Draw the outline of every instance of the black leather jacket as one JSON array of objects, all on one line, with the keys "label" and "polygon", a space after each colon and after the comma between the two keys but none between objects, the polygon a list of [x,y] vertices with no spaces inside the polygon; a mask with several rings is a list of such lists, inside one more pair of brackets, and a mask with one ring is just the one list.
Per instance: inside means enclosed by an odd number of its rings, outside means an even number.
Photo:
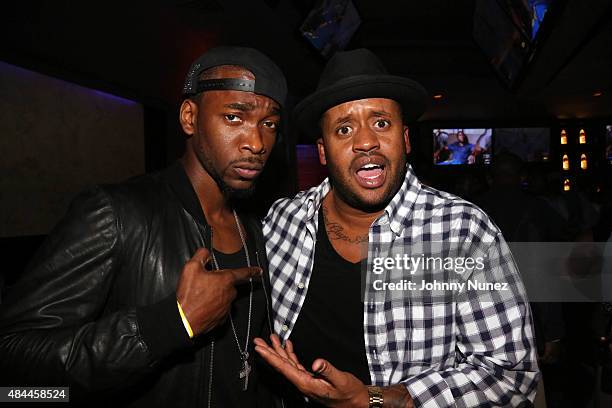
[{"label": "black leather jacket", "polygon": [[[206,223],[197,197],[180,162],[161,172],[142,176],[118,185],[96,187],[80,195],[72,204],[66,217],[57,225],[26,269],[25,273],[15,286],[8,289],[5,301],[0,307],[0,385],[70,385],[71,400],[83,398],[84,405],[133,406],[206,406],[207,341],[203,338],[189,339],[177,312],[175,290],[183,265],[199,247],[208,246],[210,229]],[[263,239],[258,221],[241,215],[250,239],[255,240],[259,265],[264,269],[264,287],[266,291],[266,313],[260,322],[253,322],[254,335],[264,335],[270,326],[269,289]]]}]

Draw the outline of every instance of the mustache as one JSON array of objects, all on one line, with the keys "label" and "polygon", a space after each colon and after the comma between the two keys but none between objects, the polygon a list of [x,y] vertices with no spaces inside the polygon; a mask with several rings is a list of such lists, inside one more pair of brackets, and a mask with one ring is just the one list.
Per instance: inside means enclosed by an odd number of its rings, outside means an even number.
[{"label": "mustache", "polygon": [[361,160],[364,158],[372,158],[376,157],[383,161],[385,166],[389,165],[390,163],[389,159],[384,155],[379,153],[380,152],[374,152],[372,153],[360,153],[357,155],[351,160],[350,167],[353,167],[357,161]]},{"label": "mustache", "polygon": [[246,164],[246,163],[259,165],[262,167],[264,166],[265,162],[263,159],[256,157],[251,156],[253,157],[247,157],[233,160],[228,164],[231,166],[238,164]]}]

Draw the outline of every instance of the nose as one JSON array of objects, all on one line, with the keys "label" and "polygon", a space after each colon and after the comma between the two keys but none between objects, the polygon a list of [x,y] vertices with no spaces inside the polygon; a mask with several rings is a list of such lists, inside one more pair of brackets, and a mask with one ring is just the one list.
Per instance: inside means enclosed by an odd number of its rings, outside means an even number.
[{"label": "nose", "polygon": [[374,132],[365,126],[361,126],[357,131],[353,138],[353,150],[356,152],[367,153],[376,150],[380,147],[379,139],[375,132]]},{"label": "nose", "polygon": [[255,155],[260,155],[266,153],[266,148],[264,138],[258,126],[253,126],[248,128],[242,136],[241,140],[240,149],[248,151]]}]

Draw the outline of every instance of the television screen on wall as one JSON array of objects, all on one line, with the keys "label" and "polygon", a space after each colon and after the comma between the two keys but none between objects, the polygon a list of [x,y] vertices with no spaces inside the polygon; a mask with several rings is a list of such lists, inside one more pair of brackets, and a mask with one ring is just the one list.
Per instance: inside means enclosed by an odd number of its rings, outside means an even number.
[{"label": "television screen on wall", "polygon": [[300,30],[305,39],[321,53],[324,57],[329,58],[337,51],[345,49],[361,23],[360,17],[352,1],[350,0],[320,0],[310,13],[300,28]]},{"label": "television screen on wall", "polygon": [[544,162],[549,160],[550,152],[550,129],[543,127],[531,127],[527,128],[494,128],[494,154],[496,155],[505,151],[516,155],[526,162]]},{"label": "television screen on wall", "polygon": [[434,148],[433,160],[435,165],[461,165],[490,164],[492,159],[491,153],[492,143],[492,128],[441,128],[439,129],[433,129],[432,133]]},{"label": "television screen on wall", "polygon": [[473,31],[473,37],[475,41],[482,50],[495,70],[507,86],[515,86],[536,49],[536,41],[541,30],[541,26],[555,0],[477,0],[475,4]]}]

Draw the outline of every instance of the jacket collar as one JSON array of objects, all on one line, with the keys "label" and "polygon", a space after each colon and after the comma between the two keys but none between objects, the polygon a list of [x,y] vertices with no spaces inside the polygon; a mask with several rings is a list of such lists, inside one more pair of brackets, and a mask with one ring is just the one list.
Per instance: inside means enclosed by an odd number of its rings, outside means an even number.
[{"label": "jacket collar", "polygon": [[[209,224],[208,224],[204,214],[198,197],[189,178],[186,173],[181,161],[178,160],[166,170],[166,179],[171,188],[177,196],[183,207],[205,230],[209,230]],[[240,216],[241,220],[244,221],[251,218],[251,214],[241,211],[237,208],[236,210]]]},{"label": "jacket collar", "polygon": [[[206,220],[197,195],[180,161],[176,161],[165,172],[167,182],[182,204],[183,208],[203,227],[204,238],[208,248],[212,248],[211,241],[212,241],[211,230]],[[253,239],[256,249],[254,256],[254,265],[259,265],[265,272],[263,276],[263,283],[266,293],[266,306],[268,329],[272,334],[272,321],[269,304],[270,300],[271,286],[268,273],[268,266],[265,251],[264,240],[260,230],[259,221],[241,213],[241,218],[244,226],[247,232],[247,239]]]},{"label": "jacket collar", "polygon": [[184,209],[200,224],[203,226],[208,227],[206,220],[197,195],[187,175],[181,162],[177,161],[166,170],[166,175],[168,183],[182,204]]}]

